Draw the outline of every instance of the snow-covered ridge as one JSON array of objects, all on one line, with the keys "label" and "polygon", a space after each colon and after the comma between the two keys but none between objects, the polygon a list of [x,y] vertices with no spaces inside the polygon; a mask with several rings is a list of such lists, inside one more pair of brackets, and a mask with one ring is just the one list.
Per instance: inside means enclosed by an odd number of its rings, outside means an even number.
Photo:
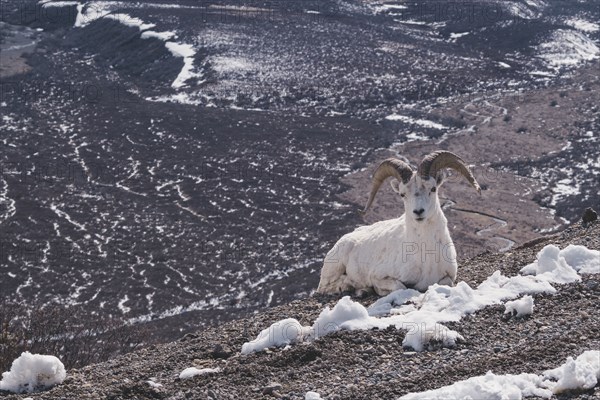
[{"label": "snow-covered ridge", "polygon": [[600,31],[600,24],[577,18],[570,18],[565,21],[566,24],[578,30],[583,32],[592,33]]},{"label": "snow-covered ridge", "polygon": [[539,45],[537,49],[539,53],[538,57],[545,61],[548,66],[555,69],[567,66],[575,66],[583,62],[594,60],[600,58],[600,48],[589,38],[584,34],[578,31],[566,29],[560,29],[553,32],[547,41]]},{"label": "snow-covered ridge", "polygon": [[[92,22],[102,18],[112,19],[130,27],[136,27],[140,30],[142,39],[156,38],[165,42],[165,47],[170,51],[173,56],[183,58],[184,66],[176,79],[172,82],[171,86],[176,89],[184,88],[188,80],[195,78],[200,81],[202,77],[202,73],[196,70],[194,63],[196,52],[194,45],[172,41],[178,36],[174,32],[168,31],[161,32],[152,30],[156,25],[151,23],[147,23],[140,19],[123,13],[116,13],[117,10],[125,5],[125,3],[119,2],[95,1],[84,4],[76,1],[40,1],[43,7],[54,7],[77,6],[78,12],[74,26],[79,28],[87,26]],[[146,7],[158,6],[158,4],[147,4]],[[180,8],[178,7],[166,7],[169,8]]]},{"label": "snow-covered ridge", "polygon": [[[460,320],[465,316],[491,305],[500,304],[507,300],[517,298],[524,294],[547,293],[554,293],[558,290],[551,283],[564,284],[581,280],[580,274],[600,274],[600,251],[590,250],[583,246],[570,245],[561,251],[556,245],[547,245],[538,254],[535,262],[522,268],[521,275],[508,278],[499,271],[495,272],[475,289],[471,288],[466,282],[460,282],[455,287],[432,285],[424,294],[412,289],[398,290],[378,300],[367,309],[361,304],[352,300],[349,296],[343,298],[332,308],[326,307],[310,327],[301,325],[297,320],[290,318],[275,323],[261,332],[255,340],[242,346],[242,355],[277,346],[283,346],[305,341],[311,341],[339,330],[366,330],[374,328],[384,329],[391,326],[408,331],[402,345],[420,351],[425,350],[432,341],[439,342],[450,348],[464,338],[457,332],[449,329],[440,323]],[[510,304],[506,307],[526,315],[533,310],[533,300],[523,299],[522,303]]]},{"label": "snow-covered ridge", "polygon": [[518,18],[529,19],[533,19],[538,18],[543,10],[547,7],[547,2],[540,0],[526,0],[525,4],[518,2],[501,2],[500,4],[505,7],[511,15]]}]

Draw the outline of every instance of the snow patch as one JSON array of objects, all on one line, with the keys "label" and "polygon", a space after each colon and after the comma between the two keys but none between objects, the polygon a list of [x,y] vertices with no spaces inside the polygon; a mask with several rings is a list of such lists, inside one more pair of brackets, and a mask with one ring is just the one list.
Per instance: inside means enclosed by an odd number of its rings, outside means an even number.
[{"label": "snow patch", "polygon": [[569,245],[563,251],[554,245],[547,245],[538,253],[537,260],[533,263],[526,266],[521,269],[521,273],[527,275],[535,275],[540,278],[553,282],[562,284],[569,283],[581,280],[578,272],[585,274],[600,273],[600,251],[587,249],[585,246],[573,245]]},{"label": "snow patch", "polygon": [[163,41],[167,41],[176,37],[177,36],[174,32],[168,31],[160,32],[149,30],[145,30],[147,31],[142,32],[141,37],[143,39],[156,38]]},{"label": "snow patch", "polygon": [[600,379],[600,351],[586,351],[574,360],[570,356],[565,363],[556,369],[546,371],[541,375],[525,373],[517,375],[510,374],[504,375],[495,375],[490,371],[486,375],[474,377],[438,389],[417,393],[413,393],[403,396],[398,400],[419,400],[442,399],[446,400],[473,399],[501,400],[510,399],[520,399],[524,397],[537,397],[548,399],[553,395],[569,390],[585,390],[595,387]]},{"label": "snow patch", "polygon": [[92,22],[104,17],[108,15],[115,9],[121,5],[120,3],[116,2],[96,1],[98,2],[90,2],[85,4],[81,3],[77,5],[78,14],[75,23],[74,27],[84,27]]},{"label": "snow patch", "polygon": [[78,1],[56,1],[52,2],[43,3],[41,8],[59,7],[76,6],[80,4]]},{"label": "snow patch", "polygon": [[386,13],[390,15],[401,15],[401,14],[400,10],[404,10],[408,8],[407,6],[400,4],[391,4],[387,3],[385,4],[381,4],[375,5],[374,4],[373,9],[376,14],[382,13]]},{"label": "snow patch", "polygon": [[430,128],[442,130],[445,129],[449,129],[449,128],[441,124],[431,121],[423,119],[416,119],[406,116],[397,114],[393,114],[385,117],[385,119],[393,121],[400,121],[415,125],[421,126],[426,128]]},{"label": "snow patch", "polygon": [[369,307],[368,312],[370,316],[377,316],[382,315],[389,314],[394,305],[399,306],[403,305],[415,298],[421,295],[422,293],[416,290],[412,289],[403,290],[395,291],[379,299]]},{"label": "snow patch", "polygon": [[580,274],[600,274],[600,251],[587,249],[585,246],[579,245],[574,245],[570,244],[564,249],[560,251],[559,256],[564,258],[567,263]]},{"label": "snow patch", "polygon": [[352,327],[360,327],[369,320],[369,314],[366,308],[359,303],[352,301],[349,296],[345,296],[331,309],[327,306],[320,314],[313,324],[312,330],[314,338],[318,338],[341,329],[352,329]]},{"label": "snow patch", "polygon": [[185,368],[180,374],[179,377],[181,379],[187,379],[191,378],[195,376],[221,372],[221,368],[205,368],[199,369],[195,367]]},{"label": "snow patch", "polygon": [[565,198],[569,196],[573,196],[577,195],[581,192],[581,188],[575,177],[562,179],[556,182],[555,186],[552,190],[553,194],[550,203],[551,206],[556,206],[558,202]]},{"label": "snow patch", "polygon": [[576,18],[572,18],[565,21],[566,24],[578,30],[583,32],[592,33],[600,31],[600,26],[599,24]]},{"label": "snow patch", "polygon": [[465,340],[462,336],[455,331],[451,330],[437,322],[432,324],[407,324],[408,330],[402,343],[403,347],[409,347],[420,352],[425,350],[427,345],[435,342],[440,343],[445,347],[455,347],[458,341]]},{"label": "snow patch", "polygon": [[157,389],[163,387],[163,385],[152,380],[149,380],[145,382],[153,388]]},{"label": "snow patch", "polygon": [[459,38],[463,37],[470,34],[470,32],[462,32],[460,33],[451,33],[450,35],[450,39],[455,40]]},{"label": "snow patch", "polygon": [[132,17],[127,14],[119,13],[114,14],[109,14],[104,17],[110,19],[117,21],[126,26],[138,28],[141,32],[155,27],[155,24],[148,24],[138,18]]},{"label": "snow patch", "polygon": [[544,60],[549,67],[558,68],[568,66],[574,66],[586,61],[590,61],[599,58],[600,54],[600,50],[594,42],[586,36],[580,32],[572,30],[561,29],[554,32],[548,41],[538,46],[539,57]]},{"label": "snow patch", "polygon": [[321,400],[322,398],[319,393],[312,391],[310,391],[305,394],[305,400]]},{"label": "snow patch", "polygon": [[193,46],[189,44],[170,42],[166,42],[165,45],[168,50],[176,57],[182,57],[184,60],[184,66],[178,76],[172,84],[172,88],[181,88],[186,86],[186,81],[193,78],[200,78],[202,74],[194,71],[194,59],[196,52]]},{"label": "snow patch", "polygon": [[447,400],[478,399],[495,400],[520,399],[524,396],[537,396],[543,398],[548,398],[552,396],[549,390],[539,387],[542,381],[541,377],[534,374],[506,375],[496,375],[489,371],[486,375],[470,378],[466,380],[458,382],[452,385],[429,391],[417,393],[413,393],[403,396],[398,400],[421,400],[442,399]]},{"label": "snow patch", "polygon": [[295,319],[289,318],[274,323],[268,328],[261,331],[257,338],[253,341],[243,344],[241,354],[247,354],[265,350],[274,347],[281,347],[301,341],[303,336],[306,332],[306,329]]},{"label": "snow patch", "polygon": [[46,390],[54,386],[63,382],[66,377],[66,372],[63,364],[58,358],[48,355],[32,354],[28,352],[23,352],[20,357],[13,361],[10,371],[2,373],[2,379],[0,382],[0,390],[10,391],[16,393],[28,393]]},{"label": "snow patch", "polygon": [[569,357],[565,363],[556,369],[550,370],[544,372],[544,377],[557,380],[557,382],[551,386],[553,393],[560,393],[568,390],[583,389],[590,389],[596,386],[600,378],[600,351],[586,351],[574,360],[572,357]]},{"label": "snow patch", "polygon": [[516,313],[516,317],[519,317],[532,314],[533,313],[534,303],[533,297],[529,295],[525,295],[520,299],[512,301],[505,302],[505,314],[511,314]]},{"label": "snow patch", "polygon": [[544,1],[538,0],[526,0],[525,2],[526,4],[515,2],[504,2],[503,4],[508,10],[511,14],[518,18],[527,19],[533,19],[537,18],[541,15],[541,11],[548,5]]}]

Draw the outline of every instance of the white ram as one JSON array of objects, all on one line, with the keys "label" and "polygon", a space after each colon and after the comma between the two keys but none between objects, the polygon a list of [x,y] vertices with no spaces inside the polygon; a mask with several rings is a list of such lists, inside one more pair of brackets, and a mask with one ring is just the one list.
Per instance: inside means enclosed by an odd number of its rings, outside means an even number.
[{"label": "white ram", "polygon": [[370,207],[383,181],[393,176],[392,187],[403,199],[406,212],[399,218],[378,222],[368,226],[363,226],[343,236],[327,254],[322,268],[318,293],[337,293],[350,290],[363,291],[375,290],[378,295],[385,295],[398,289],[413,288],[424,292],[431,284],[454,285],[457,273],[456,252],[447,227],[447,220],[440,206],[437,190],[443,181],[443,168],[451,168],[464,176],[480,194],[481,190],[469,168],[461,158],[449,151],[436,151],[425,157],[415,173],[409,165],[398,159],[387,159],[380,164],[373,175],[373,185],[364,213]]}]

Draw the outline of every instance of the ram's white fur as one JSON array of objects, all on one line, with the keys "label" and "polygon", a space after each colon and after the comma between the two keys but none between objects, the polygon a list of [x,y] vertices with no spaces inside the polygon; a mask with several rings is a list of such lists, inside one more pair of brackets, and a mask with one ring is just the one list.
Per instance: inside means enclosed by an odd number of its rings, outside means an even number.
[{"label": "ram's white fur", "polygon": [[[447,227],[447,220],[440,206],[437,189],[442,182],[433,178],[422,179],[415,173],[406,185],[394,178],[391,186],[403,197],[406,213],[399,218],[378,222],[368,226],[362,226],[341,238],[325,257],[318,292],[325,293],[337,293],[354,289],[358,291],[374,289],[379,295],[385,295],[395,290],[408,287],[423,291],[433,284],[453,285],[457,274],[456,252]],[[414,211],[423,210],[420,215]]]}]

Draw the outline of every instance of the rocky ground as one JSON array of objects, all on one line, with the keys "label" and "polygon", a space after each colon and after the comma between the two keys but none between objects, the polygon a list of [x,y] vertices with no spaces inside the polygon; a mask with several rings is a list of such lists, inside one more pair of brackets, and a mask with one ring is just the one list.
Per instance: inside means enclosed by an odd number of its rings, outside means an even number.
[{"label": "rocky ground", "polygon": [[[323,308],[336,302],[337,296],[314,296],[270,309],[262,313],[188,335],[176,342],[155,346],[99,364],[68,372],[68,378],[63,384],[45,393],[30,396],[36,399],[265,399],[274,398],[301,399],[308,390],[319,392],[325,399],[389,399],[411,392],[437,388],[470,377],[484,374],[490,370],[499,374],[538,373],[562,364],[568,356],[576,356],[587,350],[600,349],[600,315],[597,308],[600,297],[600,275],[585,275],[581,282],[559,286],[556,295],[535,295],[535,309],[531,316],[523,318],[507,317],[502,306],[488,307],[448,326],[463,334],[465,341],[450,349],[431,348],[427,351],[416,353],[402,347],[404,331],[393,329],[362,331],[342,331],[322,338],[312,343],[248,355],[240,355],[241,344],[255,338],[260,330],[283,318],[294,317],[304,324],[310,324]],[[600,249],[600,222],[594,222],[588,225],[576,224],[559,233],[525,244],[506,253],[486,253],[463,262],[459,269],[459,279],[475,286],[498,269],[508,276],[516,275],[521,267],[535,260],[536,253],[545,245],[553,243],[562,248],[569,244],[580,244],[592,249]],[[180,380],[177,375],[184,369],[191,366],[221,368],[221,372]],[[600,386],[588,391],[562,394],[559,399],[591,399],[600,397]],[[372,303],[375,297],[357,299],[365,305]],[[155,388],[148,384],[149,379],[163,386]],[[6,399],[18,399],[26,396],[6,395]]]}]

